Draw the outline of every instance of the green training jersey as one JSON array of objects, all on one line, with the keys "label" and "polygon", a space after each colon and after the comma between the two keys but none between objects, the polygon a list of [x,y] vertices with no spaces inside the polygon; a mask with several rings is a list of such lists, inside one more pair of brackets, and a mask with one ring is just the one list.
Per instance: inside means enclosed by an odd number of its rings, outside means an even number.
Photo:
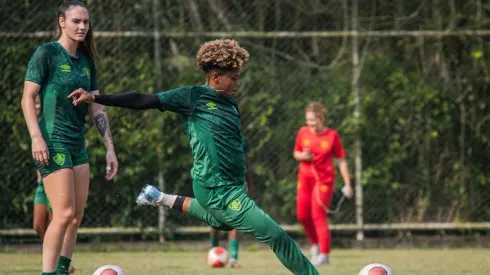
[{"label": "green training jersey", "polygon": [[85,119],[88,112],[88,104],[83,103],[75,107],[67,96],[77,89],[81,88],[87,91],[93,91],[98,90],[97,80],[95,67],[93,59],[78,50],[76,58],[65,50],[61,44],[57,42],[49,42],[38,47],[36,51],[31,58],[28,65],[25,80],[39,84],[41,88],[39,95],[41,100],[41,113],[38,121],[44,139],[49,146],[66,146],[75,147],[84,146],[84,130]]},{"label": "green training jersey", "polygon": [[186,131],[189,136],[189,141],[194,159],[191,175],[194,182],[206,187],[214,187],[226,185],[244,184],[246,171],[244,148],[242,143],[241,124],[237,105],[234,100],[223,96],[210,87],[205,85],[180,88],[157,94],[161,102],[160,111],[168,110],[179,113],[183,116]]}]

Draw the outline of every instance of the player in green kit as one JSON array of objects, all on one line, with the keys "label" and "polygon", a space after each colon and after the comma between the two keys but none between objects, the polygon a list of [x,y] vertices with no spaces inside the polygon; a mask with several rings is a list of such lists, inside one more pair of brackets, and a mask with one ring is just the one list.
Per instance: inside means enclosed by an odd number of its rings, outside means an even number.
[{"label": "player in green kit", "polygon": [[[53,210],[53,217],[44,235],[43,244],[42,275],[62,275],[67,274],[74,248],[76,244],[78,232],[88,194],[90,173],[84,137],[86,116],[89,112],[94,119],[98,131],[103,138],[107,151],[106,179],[112,179],[117,172],[118,165],[110,132],[107,114],[103,106],[96,104],[92,105],[84,104],[75,107],[67,97],[75,89],[82,88],[94,94],[98,94],[97,76],[93,59],[97,54],[90,25],[87,7],[79,0],[67,0],[58,8],[56,40],[39,46],[29,61],[25,78],[22,105],[24,116],[32,141],[32,156],[36,166],[41,175],[45,191]],[[41,113],[37,119],[34,100],[39,95],[41,99]]]},{"label": "player in green kit", "polygon": [[195,198],[167,194],[160,192],[154,186],[145,186],[136,203],[164,206],[181,211],[204,221],[215,229],[227,231],[234,229],[250,233],[260,241],[268,244],[285,267],[295,274],[320,274],[303,254],[287,233],[247,196],[245,188],[245,179],[246,169],[239,110],[234,98],[238,91],[240,71],[248,60],[249,53],[232,40],[216,40],[203,44],[197,53],[197,65],[206,73],[206,84],[201,86],[190,86],[159,93],[155,95],[133,92],[114,95],[95,95],[80,89],[70,95],[75,106],[84,102],[135,109],[156,109],[175,112],[182,115],[194,159],[191,173]]}]

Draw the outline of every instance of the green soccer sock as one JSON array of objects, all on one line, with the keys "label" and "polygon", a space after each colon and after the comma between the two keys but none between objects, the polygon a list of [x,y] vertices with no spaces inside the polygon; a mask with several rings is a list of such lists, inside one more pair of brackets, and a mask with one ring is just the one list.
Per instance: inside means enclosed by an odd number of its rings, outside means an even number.
[{"label": "green soccer sock", "polygon": [[41,275],[57,275],[57,272],[55,271],[53,272],[42,272]]},{"label": "green soccer sock", "polygon": [[238,259],[239,241],[237,240],[229,240],[229,246],[230,254],[230,258],[234,259]]},{"label": "green soccer sock", "polygon": [[216,247],[220,246],[219,245],[219,239],[214,237],[215,236],[211,236],[210,240],[211,242],[211,248]]},{"label": "green soccer sock", "polygon": [[60,256],[58,263],[57,274],[60,275],[69,275],[68,270],[71,263],[71,259],[64,256]]}]

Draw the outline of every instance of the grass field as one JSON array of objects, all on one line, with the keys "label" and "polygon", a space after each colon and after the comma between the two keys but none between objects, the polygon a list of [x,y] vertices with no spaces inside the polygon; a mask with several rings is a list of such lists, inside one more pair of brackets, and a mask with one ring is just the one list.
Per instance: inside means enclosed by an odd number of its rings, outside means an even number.
[{"label": "grass field", "polygon": [[[393,250],[336,250],[331,257],[331,265],[319,268],[320,274],[351,275],[357,275],[359,271],[364,265],[375,262],[382,262],[393,268],[397,275],[431,275],[460,274],[470,275],[490,274],[490,249],[397,249]],[[74,255],[74,264],[79,275],[91,274],[98,267],[105,264],[115,264],[124,268],[128,274],[158,274],[167,275],[176,274],[180,275],[191,274],[290,274],[278,261],[270,251],[261,250],[257,251],[243,251],[240,255],[240,260],[244,267],[238,270],[233,270],[229,268],[217,269],[211,269],[205,265],[205,252],[80,252]],[[0,253],[0,275],[23,275],[40,274],[41,260],[41,254],[35,253]]]}]

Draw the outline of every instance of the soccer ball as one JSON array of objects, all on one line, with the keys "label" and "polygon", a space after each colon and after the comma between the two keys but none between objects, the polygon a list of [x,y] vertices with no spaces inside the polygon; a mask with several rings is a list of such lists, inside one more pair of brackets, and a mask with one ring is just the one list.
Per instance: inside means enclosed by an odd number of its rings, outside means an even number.
[{"label": "soccer ball", "polygon": [[113,265],[105,265],[100,267],[92,274],[95,275],[126,275],[126,272],[120,267]]},{"label": "soccer ball", "polygon": [[227,250],[222,247],[213,247],[208,251],[207,258],[208,265],[214,268],[220,267],[224,267],[227,264],[228,260],[228,254]]},{"label": "soccer ball", "polygon": [[395,275],[395,274],[388,266],[378,263],[373,263],[375,264],[370,264],[366,266],[360,271],[358,275]]}]

